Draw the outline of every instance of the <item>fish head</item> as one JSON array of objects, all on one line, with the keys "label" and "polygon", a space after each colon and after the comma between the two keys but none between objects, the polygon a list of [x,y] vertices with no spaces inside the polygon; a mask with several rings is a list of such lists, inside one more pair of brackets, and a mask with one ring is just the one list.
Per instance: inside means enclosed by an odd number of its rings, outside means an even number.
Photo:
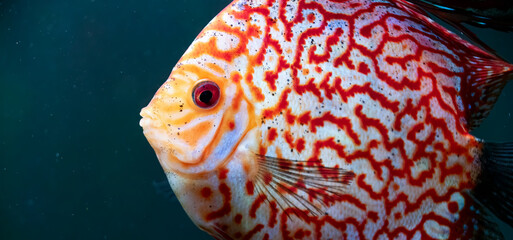
[{"label": "fish head", "polygon": [[248,48],[249,38],[257,42],[265,37],[261,31],[244,27],[234,28],[230,27],[246,24],[245,20],[233,19],[234,9],[241,12],[245,7],[238,4],[231,4],[214,18],[201,32],[192,43],[175,66],[167,80],[159,89],[148,106],[141,110],[141,114],[143,118],[140,123],[144,130],[144,134],[154,149],[165,172],[171,173],[200,176],[217,170],[228,162],[242,145],[251,148],[254,152],[258,150],[255,143],[248,143],[249,136],[248,132],[256,126],[255,108],[252,103],[258,102],[247,83],[252,81],[246,78],[253,67]]},{"label": "fish head", "polygon": [[[141,112],[142,118],[140,122],[145,136],[154,150],[173,190],[184,209],[195,224],[206,231],[212,229],[209,212],[214,208],[222,208],[226,186],[219,182],[224,181],[228,184],[239,182],[233,180],[234,176],[230,175],[229,179],[223,180],[218,176],[230,168],[229,164],[237,161],[242,155],[256,151],[258,144],[253,132],[256,126],[254,108],[243,84],[241,69],[248,69],[247,60],[243,53],[235,49],[241,47],[240,38],[229,34],[221,34],[215,29],[227,25],[217,16],[197,37],[173,69],[167,80],[158,90],[149,104]],[[246,177],[242,171],[230,171],[240,173],[236,178]]]},{"label": "fish head", "polygon": [[148,106],[142,109],[141,114],[142,118],[140,124],[144,130],[144,134],[155,151],[165,172],[190,175],[201,175],[215,170],[220,166],[226,163],[247,131],[249,123],[248,112],[248,103],[241,94],[237,85],[225,76],[206,67],[198,66],[197,63],[191,64],[186,61],[178,63],[167,80],[159,89]]}]

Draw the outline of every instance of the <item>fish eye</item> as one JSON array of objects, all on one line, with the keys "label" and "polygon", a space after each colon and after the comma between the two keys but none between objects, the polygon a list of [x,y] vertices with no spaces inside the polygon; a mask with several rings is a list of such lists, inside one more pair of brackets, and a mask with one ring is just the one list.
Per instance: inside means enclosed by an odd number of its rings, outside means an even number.
[{"label": "fish eye", "polygon": [[217,84],[214,82],[207,80],[200,82],[194,87],[192,94],[192,97],[195,104],[197,106],[204,109],[208,109],[213,107],[218,103],[220,96],[220,90]]}]

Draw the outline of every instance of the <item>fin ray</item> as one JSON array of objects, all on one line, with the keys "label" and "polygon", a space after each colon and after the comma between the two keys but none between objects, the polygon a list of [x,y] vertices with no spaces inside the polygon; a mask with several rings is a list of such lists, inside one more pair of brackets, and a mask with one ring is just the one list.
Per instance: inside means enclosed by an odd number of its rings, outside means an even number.
[{"label": "fin ray", "polygon": [[467,82],[467,88],[461,90],[461,93],[467,114],[468,125],[469,129],[473,129],[479,126],[480,124],[489,113],[493,107],[506,83],[513,77],[513,65],[512,65],[499,59],[475,56],[469,60],[468,67],[471,75]]},{"label": "fin ray", "polygon": [[479,177],[477,186],[473,191],[473,196],[499,218],[511,226],[513,226],[513,142],[508,143],[484,143],[481,158],[481,174]]},{"label": "fin ray", "polygon": [[325,214],[324,209],[328,207],[331,202],[334,202],[337,195],[343,194],[346,187],[354,177],[354,173],[338,167],[325,167],[318,162],[291,160],[259,155],[255,155],[259,165],[259,169],[256,178],[257,191],[266,196],[268,202],[275,201],[278,206],[283,210],[291,208],[295,208],[294,214],[300,214],[306,211],[316,216]]}]

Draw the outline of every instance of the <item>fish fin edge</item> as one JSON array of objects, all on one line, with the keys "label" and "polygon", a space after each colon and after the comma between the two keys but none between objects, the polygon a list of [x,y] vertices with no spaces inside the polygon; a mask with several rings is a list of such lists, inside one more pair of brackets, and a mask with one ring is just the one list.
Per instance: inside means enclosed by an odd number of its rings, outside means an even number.
[{"label": "fish fin edge", "polygon": [[[439,2],[426,0],[408,0],[408,1],[421,6],[434,15],[439,16],[441,20],[458,24],[460,23],[464,23],[478,27],[485,28],[492,28],[501,31],[508,32],[513,31],[513,19],[505,17],[497,19],[495,19],[489,16],[483,15],[476,11],[471,11],[472,7],[470,6],[467,8],[463,8],[459,6],[451,6],[450,4],[444,5]],[[508,11],[505,8],[500,10],[506,11]],[[502,6],[507,8],[507,6]]]},{"label": "fish fin edge", "polygon": [[465,59],[467,63],[464,70],[470,73],[467,79],[461,79],[460,97],[462,98],[460,108],[466,112],[466,118],[465,116],[466,126],[471,130],[477,128],[490,112],[508,80],[513,79],[513,64],[508,63],[489,51],[484,50],[454,33],[448,30],[430,18],[423,9],[406,0],[395,0],[396,4],[401,8],[432,27],[433,31],[439,36],[443,36],[455,44],[459,45],[459,48],[469,52],[468,57]]},{"label": "fish fin edge", "polygon": [[471,239],[476,240],[488,240],[492,239],[497,240],[503,240],[505,239],[492,213],[481,203],[478,200],[474,199],[474,203],[473,208],[474,214],[476,214],[476,218],[471,222],[473,226],[468,226],[473,230]]},{"label": "fish fin edge", "polygon": [[509,142],[505,143],[483,143],[482,154],[480,158],[481,164],[481,172],[477,180],[477,184],[472,192],[472,196],[480,203],[492,212],[497,217],[509,225],[513,227],[513,142]]},{"label": "fish fin edge", "polygon": [[[457,45],[462,49],[466,49],[473,53],[470,55],[488,58],[499,58],[495,55],[487,51],[464,39],[441,25],[433,20],[424,9],[407,0],[394,0],[397,6],[409,13],[426,24],[439,36],[444,36],[445,39]],[[452,25],[451,20],[448,24]],[[470,35],[470,41],[472,38]],[[459,30],[457,26],[456,29]]]},{"label": "fish fin edge", "polygon": [[465,110],[467,114],[467,125],[469,129],[476,129],[488,115],[492,109],[506,83],[513,78],[513,65],[496,58],[485,58],[476,56],[468,60],[468,71],[471,73],[469,78],[466,83],[466,87],[462,87],[460,95],[461,95]]}]

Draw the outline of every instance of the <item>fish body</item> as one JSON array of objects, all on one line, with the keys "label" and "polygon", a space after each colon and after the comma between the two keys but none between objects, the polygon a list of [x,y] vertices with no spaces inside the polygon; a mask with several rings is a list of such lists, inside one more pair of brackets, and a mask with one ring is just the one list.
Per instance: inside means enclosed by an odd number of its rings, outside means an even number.
[{"label": "fish body", "polygon": [[[435,23],[410,3],[400,0],[355,0],[351,1],[333,0],[236,0],[211,21],[190,46],[147,107],[141,111],[144,133],[154,150],[180,203],[196,225],[218,239],[469,239],[481,236],[501,238],[496,225],[489,222],[478,199],[491,204],[502,199],[489,197],[493,188],[480,188],[481,176],[497,168],[483,163],[494,163],[497,155],[509,160],[509,145],[488,145],[468,132],[478,126],[492,107],[507,79],[511,77],[513,66],[467,42]],[[509,212],[500,205],[491,212]]]}]

